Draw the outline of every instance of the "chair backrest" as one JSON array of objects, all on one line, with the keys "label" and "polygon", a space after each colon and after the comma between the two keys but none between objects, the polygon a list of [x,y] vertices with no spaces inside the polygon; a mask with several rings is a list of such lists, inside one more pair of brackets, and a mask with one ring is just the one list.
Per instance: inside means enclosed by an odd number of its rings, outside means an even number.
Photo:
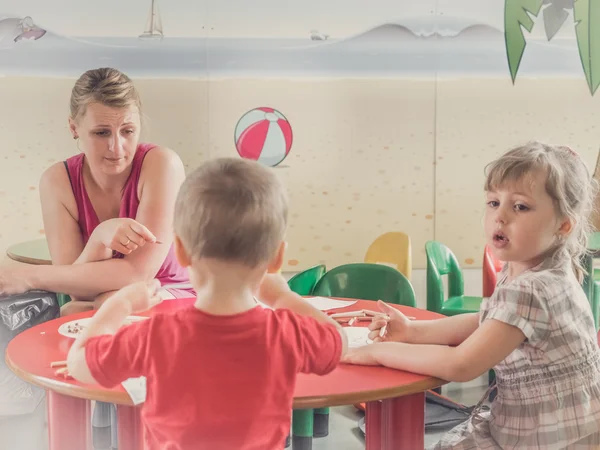
[{"label": "chair backrest", "polygon": [[288,280],[288,284],[291,290],[299,295],[312,295],[312,292],[316,284],[326,271],[326,265],[317,265],[295,275]]},{"label": "chair backrest", "polygon": [[402,232],[389,232],[380,236],[373,241],[367,251],[364,260],[365,263],[385,263],[392,264],[410,281],[412,269],[412,257],[410,236]]},{"label": "chair backrest", "polygon": [[497,273],[501,271],[503,263],[495,258],[487,245],[486,245],[484,250],[482,270],[483,292],[483,297],[490,297],[493,293],[495,289],[497,281]]},{"label": "chair backrest", "polygon": [[355,263],[339,266],[325,273],[313,290],[313,295],[320,296],[338,297],[368,300],[381,300],[390,303],[416,307],[414,290],[409,280],[397,270],[391,267],[377,264],[363,263]]},{"label": "chair backrest", "polygon": [[425,246],[427,261],[427,309],[436,312],[440,312],[443,304],[446,299],[442,277],[444,275],[448,275],[448,296],[452,297],[464,295],[464,282],[462,272],[459,264],[453,252],[445,245],[436,241],[432,240],[426,242]]}]

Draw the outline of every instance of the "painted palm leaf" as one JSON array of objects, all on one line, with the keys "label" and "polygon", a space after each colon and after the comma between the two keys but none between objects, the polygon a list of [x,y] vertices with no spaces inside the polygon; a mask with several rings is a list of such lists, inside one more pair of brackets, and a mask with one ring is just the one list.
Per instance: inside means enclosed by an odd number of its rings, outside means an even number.
[{"label": "painted palm leaf", "polygon": [[543,0],[505,0],[505,39],[508,62],[513,83],[514,83],[526,45],[526,43],[522,28],[525,28],[529,33],[533,28],[534,22],[530,14],[537,17],[543,4]]},{"label": "painted palm leaf", "polygon": [[576,34],[582,66],[585,74],[588,86],[592,95],[594,94],[600,84],[600,2],[597,0],[576,0],[574,3],[574,15]]},{"label": "painted palm leaf", "polygon": [[543,4],[548,6],[543,10],[543,14],[545,30],[548,41],[552,39],[560,29],[565,22],[569,15],[569,10],[573,9],[574,0],[543,0]]}]

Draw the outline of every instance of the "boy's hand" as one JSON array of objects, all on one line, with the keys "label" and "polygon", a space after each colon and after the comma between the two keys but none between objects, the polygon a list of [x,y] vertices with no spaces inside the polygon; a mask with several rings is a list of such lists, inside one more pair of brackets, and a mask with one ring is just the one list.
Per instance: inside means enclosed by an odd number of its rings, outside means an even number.
[{"label": "boy's hand", "polygon": [[160,282],[156,278],[148,282],[144,281],[131,284],[121,289],[116,293],[114,295],[130,303],[132,313],[137,313],[145,311],[162,302],[162,299],[158,292],[161,286]]},{"label": "boy's hand", "polygon": [[[377,342],[386,341],[405,342],[409,342],[409,334],[411,330],[411,321],[403,314],[400,311],[380,300],[377,303],[379,308],[386,316],[379,316],[373,319],[371,324],[367,327],[371,330],[368,336],[372,341]],[[380,337],[380,331],[387,324],[386,331],[383,337]]]},{"label": "boy's hand", "polygon": [[341,362],[343,363],[357,365],[379,365],[373,353],[374,347],[379,344],[369,344],[364,346],[352,348],[348,348],[347,352],[342,357]]},{"label": "boy's hand", "polygon": [[266,274],[263,279],[257,293],[257,296],[260,301],[270,306],[273,306],[279,298],[291,291],[284,277],[279,273],[275,273],[271,274]]}]

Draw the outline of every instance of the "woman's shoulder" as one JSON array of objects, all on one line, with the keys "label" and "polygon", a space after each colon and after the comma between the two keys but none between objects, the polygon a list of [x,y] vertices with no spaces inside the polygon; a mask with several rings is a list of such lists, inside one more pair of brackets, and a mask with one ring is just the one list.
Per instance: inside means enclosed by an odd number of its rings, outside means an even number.
[{"label": "woman's shoulder", "polygon": [[71,191],[71,186],[68,172],[64,160],[53,164],[45,170],[40,177],[39,188],[42,192],[50,190],[53,191],[67,188]]},{"label": "woman's shoulder", "polygon": [[163,146],[145,143],[143,143],[138,145],[138,152],[143,159],[142,164],[142,170],[147,166],[154,166],[167,165],[171,167],[183,167],[183,163],[179,155],[175,151],[170,148]]},{"label": "woman's shoulder", "polygon": [[145,150],[139,177],[141,186],[148,181],[157,182],[161,185],[161,180],[169,180],[169,182],[185,179],[185,169],[182,161],[178,154],[173,150],[167,147],[161,146],[154,146]]}]

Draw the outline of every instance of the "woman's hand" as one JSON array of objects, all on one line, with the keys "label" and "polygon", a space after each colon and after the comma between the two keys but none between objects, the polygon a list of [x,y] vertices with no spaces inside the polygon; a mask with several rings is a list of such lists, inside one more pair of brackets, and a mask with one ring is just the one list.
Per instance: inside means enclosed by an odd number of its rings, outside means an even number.
[{"label": "woman's hand", "polygon": [[[378,316],[374,318],[368,328],[371,330],[368,336],[373,342],[389,341],[402,342],[410,342],[409,336],[411,329],[411,321],[397,309],[380,300],[377,303],[379,308],[386,316]],[[382,338],[380,335],[381,329],[386,326],[385,333]]]},{"label": "woman's hand", "polygon": [[33,289],[33,285],[31,277],[32,275],[32,266],[22,264],[9,265],[0,269],[0,295],[8,295],[21,294]]},{"label": "woman's hand", "polygon": [[156,238],[145,226],[133,219],[127,218],[113,218],[100,223],[94,230],[89,240],[95,243],[100,243],[106,248],[127,255],[131,253],[140,247],[144,246],[147,242],[156,243]]}]

